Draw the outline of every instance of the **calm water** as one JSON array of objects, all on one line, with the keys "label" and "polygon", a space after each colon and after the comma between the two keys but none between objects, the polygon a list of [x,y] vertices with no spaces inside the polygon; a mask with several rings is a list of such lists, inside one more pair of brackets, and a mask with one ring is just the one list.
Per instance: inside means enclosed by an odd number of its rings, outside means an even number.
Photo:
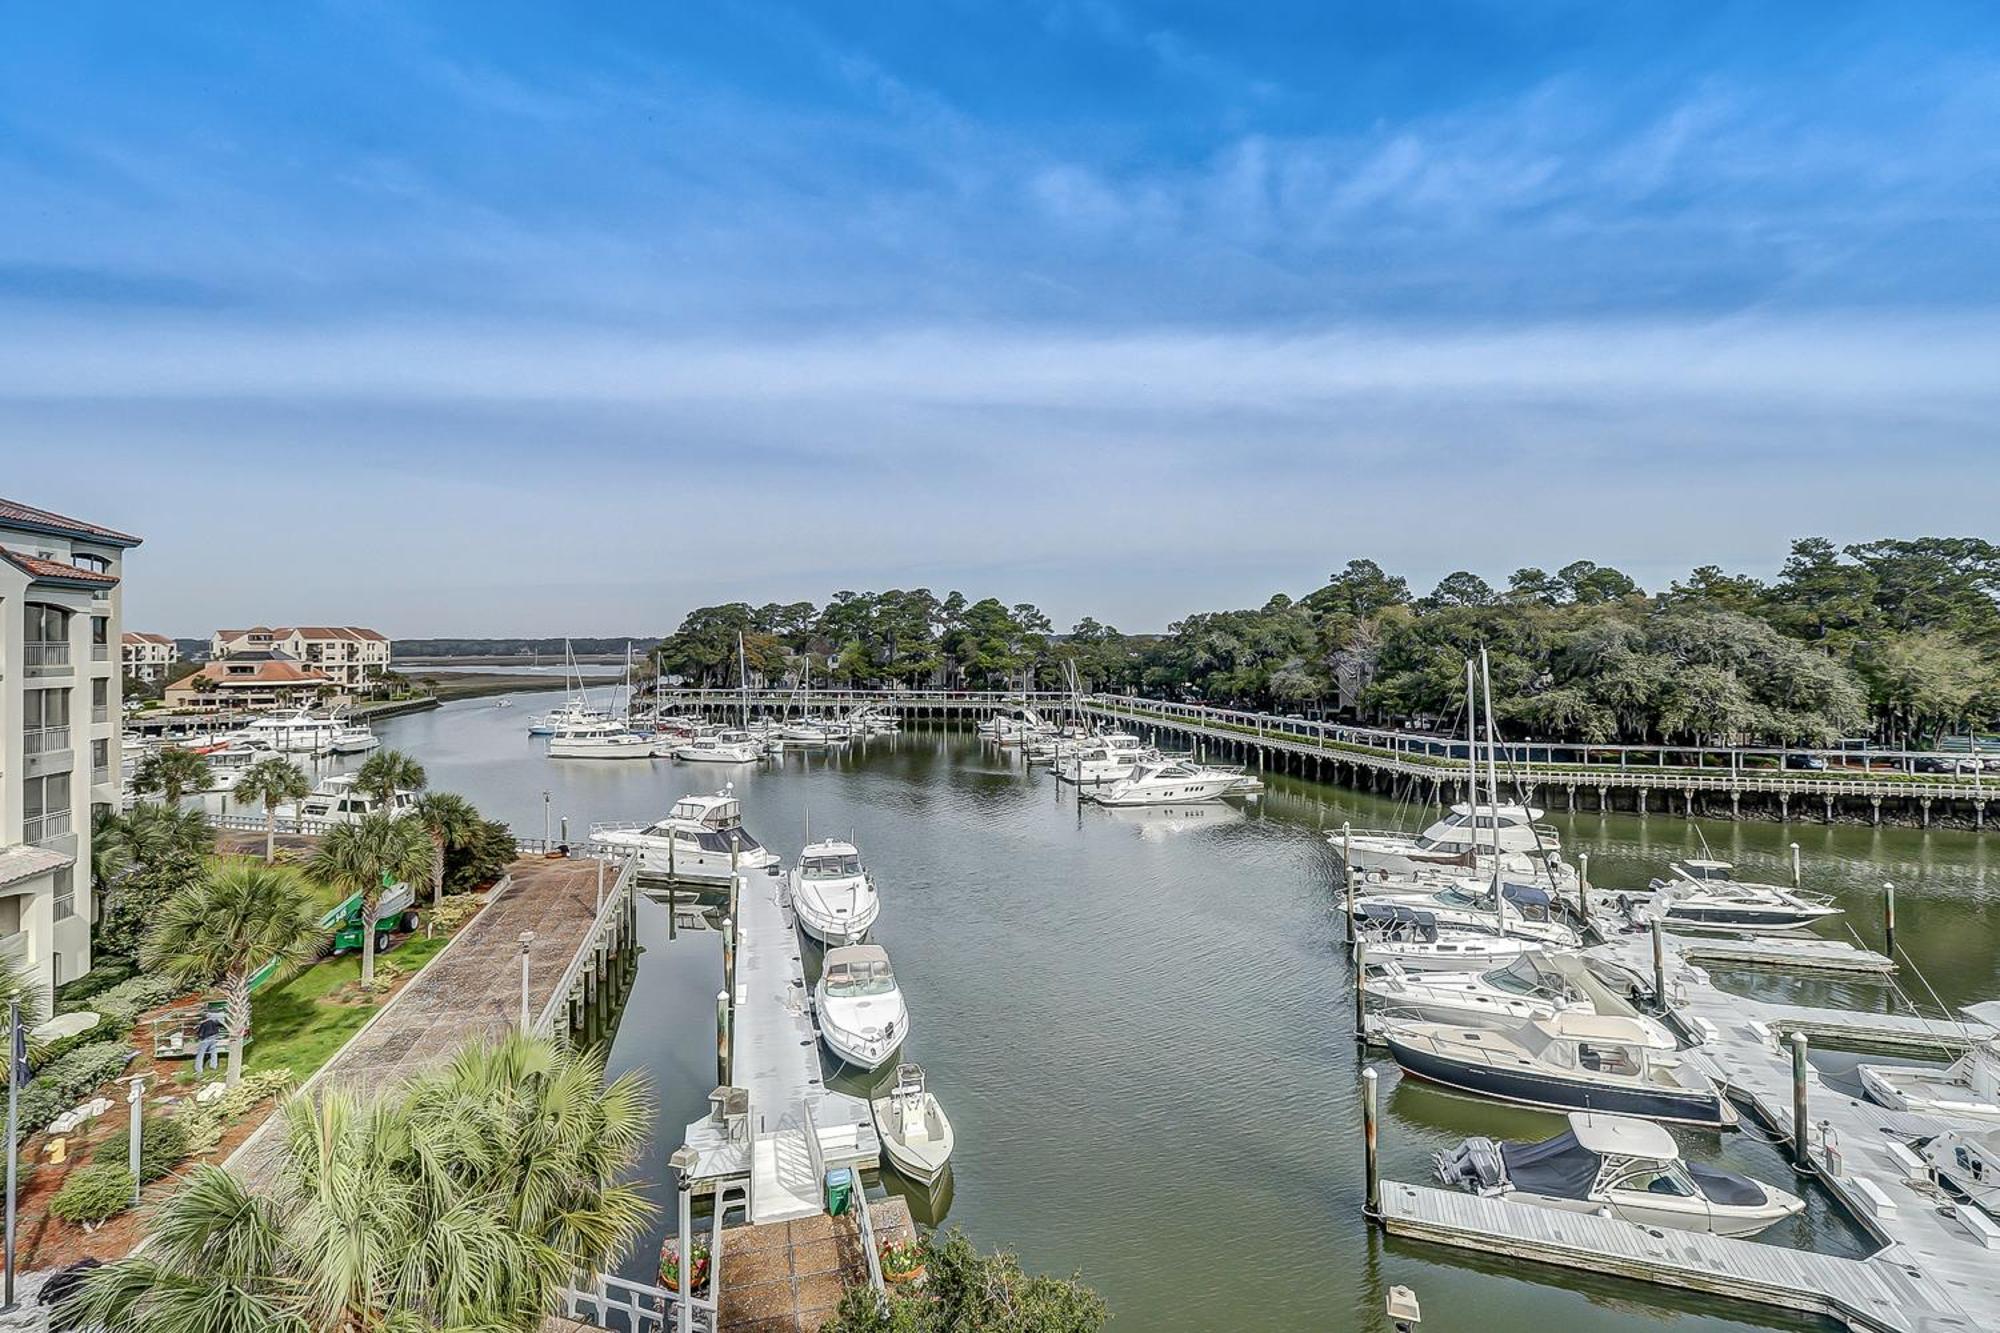
[{"label": "calm water", "polygon": [[[1413,1286],[1430,1327],[1500,1333],[1626,1329],[1648,1316],[1682,1330],[1794,1327],[1745,1308],[1638,1285],[1386,1241],[1363,1225],[1358,1065],[1324,829],[1422,823],[1425,812],[1338,788],[1278,778],[1263,801],[1177,814],[1080,808],[1055,783],[956,730],[918,730],[841,753],[753,766],[548,762],[524,726],[546,696],[522,695],[510,709],[479,699],[383,723],[384,740],[424,761],[431,779],[530,834],[567,813],[578,839],[592,820],[657,818],[677,796],[735,781],[752,832],[791,859],[808,834],[854,833],[885,898],[876,938],[890,950],[914,1020],[906,1054],[923,1064],[958,1130],[951,1197],[940,1206],[983,1247],[1012,1246],[1031,1269],[1084,1272],[1127,1329],[1377,1329],[1388,1285]],[[1557,819],[1570,850],[1590,850],[1594,883],[1637,886],[1700,841],[1749,873],[1782,878],[1791,839],[1803,844],[1807,886],[1838,893],[1868,943],[1879,944],[1879,883],[1898,884],[1898,936],[1945,1004],[1994,996],[2000,903],[1992,852],[1968,834],[1590,815]],[[670,1204],[664,1159],[714,1083],[712,1012],[721,969],[715,934],[684,931],[670,941],[664,909],[648,902],[640,914],[646,951],[611,1044],[612,1069],[647,1069],[660,1097],[662,1129],[645,1172]],[[1385,1173],[1426,1179],[1429,1154],[1471,1133],[1542,1137],[1561,1122],[1398,1082],[1390,1063],[1383,1069]],[[1687,1152],[1796,1188],[1778,1152],[1748,1134],[1679,1133]],[[1801,985],[1746,975],[1741,985],[1776,996],[1889,1006],[1885,985]],[[1817,1199],[1779,1240],[1859,1253],[1861,1241]],[[657,1231],[628,1270],[648,1272]],[[1818,1057],[1834,1073],[1854,1062],[1831,1052]]]}]

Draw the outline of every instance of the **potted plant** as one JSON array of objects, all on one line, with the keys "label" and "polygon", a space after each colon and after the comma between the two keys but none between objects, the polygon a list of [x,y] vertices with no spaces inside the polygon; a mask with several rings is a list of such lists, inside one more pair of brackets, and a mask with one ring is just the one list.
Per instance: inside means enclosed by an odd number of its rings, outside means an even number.
[{"label": "potted plant", "polygon": [[881,1267],[885,1281],[900,1284],[920,1282],[925,1274],[925,1248],[918,1240],[911,1239],[902,1241],[884,1240],[881,1247]]},{"label": "potted plant", "polygon": [[[670,1291],[679,1291],[680,1257],[678,1240],[670,1237],[664,1241],[660,1254],[659,1274],[661,1285]],[[706,1286],[710,1270],[710,1251],[706,1242],[696,1239],[691,1248],[688,1261],[691,1292],[699,1292]]]}]

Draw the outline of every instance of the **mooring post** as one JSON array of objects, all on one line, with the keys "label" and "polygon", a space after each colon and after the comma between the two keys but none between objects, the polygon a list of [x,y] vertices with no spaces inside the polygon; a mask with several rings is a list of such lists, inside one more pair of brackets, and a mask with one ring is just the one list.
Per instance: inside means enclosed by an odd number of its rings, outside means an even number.
[{"label": "mooring post", "polygon": [[1795,890],[1802,886],[1802,869],[1800,849],[1800,845],[1795,841],[1790,844],[1790,852],[1792,877]]},{"label": "mooring post", "polygon": [[730,1087],[731,1059],[731,1029],[732,1015],[730,994],[726,991],[718,991],[716,998],[717,1056],[718,1086]]},{"label": "mooring post", "polygon": [[1355,972],[1354,980],[1355,996],[1355,1034],[1357,1042],[1365,1044],[1366,995],[1365,991],[1366,941],[1355,934],[1353,953]]},{"label": "mooring post", "polygon": [[1355,935],[1354,918],[1356,899],[1354,883],[1354,872],[1351,856],[1351,821],[1344,821],[1342,829],[1342,860],[1345,904],[1348,915],[1350,938]]},{"label": "mooring post", "polygon": [[1893,882],[1884,882],[1884,919],[1885,954],[1893,959],[1895,952],[1895,887]]},{"label": "mooring post", "polygon": [[603,905],[604,891],[604,877],[605,863],[603,859],[598,858],[596,868],[596,895],[595,910],[601,914]]},{"label": "mooring post", "polygon": [[1378,1141],[1378,1076],[1375,1068],[1369,1067],[1362,1071],[1363,1089],[1364,1144],[1366,1197],[1365,1215],[1370,1219],[1378,1219],[1380,1212],[1380,1191]]},{"label": "mooring post", "polygon": [[1793,1133],[1795,1165],[1803,1173],[1811,1170],[1809,1147],[1809,1126],[1807,1100],[1808,1043],[1805,1033],[1794,1032],[1790,1038],[1792,1051]]},{"label": "mooring post", "polygon": [[1664,1014],[1668,1006],[1663,930],[1661,921],[1656,917],[1651,923],[1651,936],[1654,971],[1656,1003]]},{"label": "mooring post", "polygon": [[737,947],[734,931],[734,921],[732,916],[725,916],[720,924],[722,937],[724,974],[724,988],[727,993],[733,995],[736,989],[736,963]]},{"label": "mooring post", "polygon": [[1590,908],[1588,898],[1590,889],[1589,876],[1589,852],[1579,852],[1579,904],[1581,924],[1586,933],[1590,928]]}]

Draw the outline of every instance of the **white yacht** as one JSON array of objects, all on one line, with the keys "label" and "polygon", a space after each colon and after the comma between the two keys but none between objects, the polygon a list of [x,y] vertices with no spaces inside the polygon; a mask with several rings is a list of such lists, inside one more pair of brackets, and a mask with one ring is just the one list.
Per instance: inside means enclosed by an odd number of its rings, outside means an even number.
[{"label": "white yacht", "polygon": [[609,721],[611,715],[605,710],[591,705],[583,698],[575,698],[558,707],[531,719],[528,730],[531,736],[551,736],[572,728]]},{"label": "white yacht", "polygon": [[1410,1074],[1457,1090],[1558,1110],[1586,1110],[1713,1126],[1733,1124],[1736,1115],[1713,1080],[1678,1054],[1655,1050],[1651,1033],[1629,1019],[1564,1012],[1505,1028],[1386,1020],[1380,1035],[1399,1065]]},{"label": "white yacht", "polygon": [[737,729],[725,729],[695,736],[677,745],[673,751],[674,756],[684,761],[695,762],[744,763],[755,761],[763,754],[763,744],[748,732]]},{"label": "white yacht", "polygon": [[947,1167],[954,1143],[953,1129],[935,1095],[927,1090],[922,1069],[913,1063],[898,1064],[895,1082],[887,1093],[870,1100],[873,1119],[888,1159],[905,1175],[925,1185],[933,1184]]},{"label": "white yacht", "polygon": [[824,718],[808,716],[781,722],[776,729],[776,738],[789,746],[810,747],[825,746],[836,742],[836,726]]},{"label": "white yacht", "polygon": [[798,866],[791,872],[790,889],[792,905],[799,924],[813,939],[831,947],[861,942],[879,914],[880,905],[875,886],[861,862],[857,849],[851,842],[827,840],[805,846]]},{"label": "white yacht", "polygon": [[1955,1195],[1961,1196],[1991,1216],[2000,1217],[2000,1129],[1950,1130],[1918,1143],[1917,1150],[1935,1179]]},{"label": "white yacht", "polygon": [[1043,720],[1034,709],[1023,706],[993,715],[979,724],[978,729],[981,735],[1003,746],[1019,745],[1038,737],[1053,734],[1054,728]]},{"label": "white yacht", "polygon": [[316,825],[356,822],[366,815],[383,812],[396,816],[406,815],[414,810],[419,795],[415,791],[399,790],[386,808],[373,794],[357,789],[358,772],[325,776],[315,787],[312,793],[300,802],[278,806],[278,818],[297,821],[309,831]]},{"label": "white yacht", "polygon": [[672,752],[670,744],[631,731],[626,723],[610,719],[573,725],[551,735],[546,744],[546,755],[552,759],[628,759],[647,760],[666,756]]},{"label": "white yacht", "polygon": [[1804,1210],[1804,1200],[1783,1190],[1708,1164],[1684,1160],[1670,1131],[1650,1121],[1617,1115],[1571,1112],[1567,1132],[1539,1143],[1520,1143],[1475,1137],[1433,1159],[1440,1181],[1476,1194],[1561,1211],[1607,1215],[1641,1226],[1736,1237],[1752,1236]]},{"label": "white yacht", "polygon": [[1535,941],[1477,926],[1444,926],[1432,912],[1395,901],[1359,904],[1351,922],[1354,938],[1367,962],[1398,962],[1405,970],[1455,972],[1486,969],[1506,963],[1541,946]]},{"label": "white yacht", "polygon": [[1240,775],[1201,768],[1187,761],[1178,759],[1141,763],[1130,777],[1097,787],[1091,798],[1105,806],[1126,806],[1186,804],[1218,800],[1235,787]]},{"label": "white yacht", "polygon": [[728,885],[731,872],[733,838],[739,874],[764,874],[780,864],[777,856],[761,845],[742,825],[740,804],[729,786],[710,796],[689,795],[676,802],[666,818],[652,823],[596,823],[590,828],[589,845],[615,855],[637,853],[640,870],[648,875],[698,883]]},{"label": "white yacht", "polygon": [[1356,899],[1357,912],[1394,903],[1429,913],[1440,927],[1480,930],[1527,939],[1548,947],[1575,948],[1580,942],[1575,931],[1554,917],[1551,896],[1540,887],[1503,881],[1497,886],[1470,879],[1459,879],[1442,888],[1419,887],[1412,891],[1383,893],[1369,892]]},{"label": "white yacht", "polygon": [[1481,804],[1475,809],[1467,803],[1454,804],[1446,815],[1414,836],[1388,831],[1331,832],[1327,837],[1337,852],[1347,851],[1357,872],[1381,871],[1398,876],[1433,867],[1474,868],[1479,857],[1488,857],[1496,837],[1503,857],[1511,853],[1540,860],[1548,853],[1560,853],[1559,835],[1553,826],[1539,823],[1545,811],[1516,804]]},{"label": "white yacht", "polygon": [[292,714],[259,717],[248,724],[234,738],[242,743],[284,753],[327,754],[342,725],[332,717],[315,715],[308,709],[301,709]]},{"label": "white yacht", "polygon": [[863,1070],[877,1069],[889,1059],[909,1033],[910,1020],[885,950],[876,945],[851,945],[828,950],[814,995],[820,1032],[827,1046],[844,1061]]},{"label": "white yacht", "polygon": [[1114,735],[1080,745],[1068,756],[1059,755],[1053,765],[1058,776],[1081,785],[1104,784],[1122,781],[1135,775],[1142,765],[1156,758],[1155,753],[1135,737]]},{"label": "white yacht", "polygon": [[1670,1051],[1678,1046],[1671,1032],[1656,1020],[1641,1013],[1628,997],[1635,979],[1603,972],[1579,955],[1538,950],[1524,953],[1508,963],[1481,971],[1461,972],[1413,971],[1392,960],[1366,962],[1363,984],[1372,1012],[1385,1018],[1480,1026],[1510,1026],[1565,1011],[1626,1018],[1642,1026],[1655,1048]]},{"label": "white yacht", "polygon": [[338,755],[350,755],[370,752],[380,747],[381,741],[366,724],[343,721],[337,728],[328,743],[328,752]]},{"label": "white yacht", "polygon": [[1651,881],[1652,898],[1625,904],[1635,919],[1659,919],[1664,925],[1738,932],[1779,932],[1797,930],[1842,912],[1828,895],[1811,894],[1779,885],[1738,881],[1733,878],[1733,867],[1725,861],[1693,860],[1670,864],[1671,879]]}]

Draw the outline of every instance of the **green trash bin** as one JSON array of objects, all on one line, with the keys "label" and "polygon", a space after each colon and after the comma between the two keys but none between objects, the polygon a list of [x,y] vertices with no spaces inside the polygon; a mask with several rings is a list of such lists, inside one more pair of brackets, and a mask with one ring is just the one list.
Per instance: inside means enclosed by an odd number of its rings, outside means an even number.
[{"label": "green trash bin", "polygon": [[845,1214],[850,1206],[853,1187],[853,1173],[849,1167],[830,1168],[826,1173],[825,1184],[826,1211],[831,1215],[837,1216]]}]

